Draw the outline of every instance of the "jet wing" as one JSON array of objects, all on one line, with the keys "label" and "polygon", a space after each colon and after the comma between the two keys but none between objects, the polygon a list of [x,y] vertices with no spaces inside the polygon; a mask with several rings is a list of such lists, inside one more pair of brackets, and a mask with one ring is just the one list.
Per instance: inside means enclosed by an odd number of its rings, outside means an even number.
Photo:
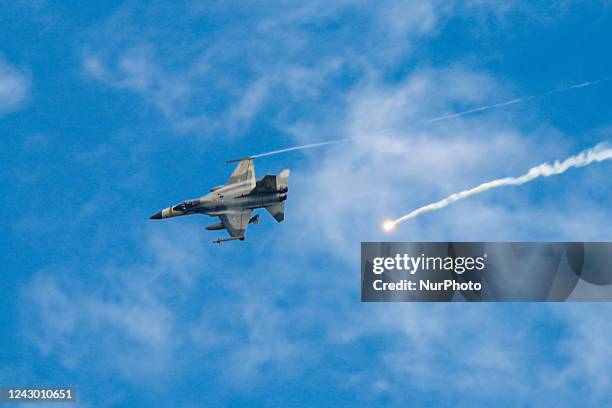
[{"label": "jet wing", "polygon": [[230,176],[225,185],[241,184],[243,183],[250,188],[254,188],[256,184],[255,173],[253,159],[248,158],[246,159],[242,159],[237,166]]},{"label": "jet wing", "polygon": [[228,212],[219,216],[224,226],[227,230],[231,237],[244,237],[244,234],[248,226],[252,209],[246,209],[242,211],[236,211]]}]

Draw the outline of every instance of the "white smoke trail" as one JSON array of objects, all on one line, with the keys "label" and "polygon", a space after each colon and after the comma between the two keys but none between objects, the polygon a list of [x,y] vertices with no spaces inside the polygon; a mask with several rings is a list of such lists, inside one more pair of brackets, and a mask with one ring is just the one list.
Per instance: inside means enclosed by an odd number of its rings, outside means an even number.
[{"label": "white smoke trail", "polygon": [[340,139],[322,142],[304,145],[286,148],[278,150],[262,153],[250,156],[252,158],[256,158],[268,156],[287,152],[317,147],[334,144],[354,139],[355,138],[344,138]]},{"label": "white smoke trail", "polygon": [[534,97],[528,97],[526,98],[518,98],[511,100],[490,105],[483,106],[460,112],[441,116],[429,119],[422,121],[425,123],[431,123],[435,122],[459,117],[470,114],[484,111],[505,106],[507,106],[523,102],[529,99],[531,99]]},{"label": "white smoke trail", "polygon": [[[418,122],[426,124],[455,118],[467,115],[521,103],[524,103],[535,99],[542,98],[558,93],[566,92],[571,90],[593,86],[606,82],[612,81],[612,78],[605,78],[597,80],[585,82],[561,88],[559,88],[540,94],[516,98],[511,100],[488,105],[481,106],[464,111],[455,113],[447,114],[440,116],[422,120]],[[346,141],[360,139],[360,137],[345,138],[298,146],[290,147],[250,156],[252,158],[258,158],[293,151],[325,146]]]},{"label": "white smoke trail", "polygon": [[474,188],[453,194],[442,200],[422,207],[394,220],[386,221],[383,225],[384,230],[391,230],[397,224],[401,222],[413,219],[425,213],[443,208],[452,203],[489,190],[503,186],[516,185],[522,185],[540,177],[547,177],[560,174],[571,168],[583,167],[595,162],[599,162],[612,159],[612,147],[605,143],[602,143],[577,155],[569,157],[562,162],[556,161],[552,164],[544,163],[532,168],[525,174],[518,177],[509,177],[495,180],[484,183]]},{"label": "white smoke trail", "polygon": [[522,103],[549,96],[555,94],[592,86],[611,81],[612,78],[604,78],[599,80],[589,81],[565,87],[559,88],[540,94],[517,98],[510,100],[493,104],[470,109],[465,111],[444,115],[424,120],[423,123],[431,123],[435,122],[459,117],[471,114],[511,105]]}]

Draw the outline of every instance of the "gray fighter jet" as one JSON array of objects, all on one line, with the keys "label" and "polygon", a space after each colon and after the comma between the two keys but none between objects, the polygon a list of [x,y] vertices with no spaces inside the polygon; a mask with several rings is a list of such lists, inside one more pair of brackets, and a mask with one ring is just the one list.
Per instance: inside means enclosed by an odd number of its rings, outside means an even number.
[{"label": "gray fighter jet", "polygon": [[231,237],[218,239],[212,242],[219,244],[224,241],[237,240],[244,240],[248,224],[257,224],[259,220],[259,215],[251,216],[253,210],[259,208],[265,208],[278,223],[284,220],[284,206],[288,191],[287,182],[290,172],[287,168],[278,175],[266,175],[260,180],[256,180],[253,159],[246,158],[227,162],[239,162],[226,184],[215,187],[207,194],[199,198],[185,201],[181,203],[164,209],[151,216],[150,219],[162,219],[179,216],[195,214],[204,214],[213,217],[218,216],[221,222],[209,225],[205,229],[212,230],[227,230]]}]

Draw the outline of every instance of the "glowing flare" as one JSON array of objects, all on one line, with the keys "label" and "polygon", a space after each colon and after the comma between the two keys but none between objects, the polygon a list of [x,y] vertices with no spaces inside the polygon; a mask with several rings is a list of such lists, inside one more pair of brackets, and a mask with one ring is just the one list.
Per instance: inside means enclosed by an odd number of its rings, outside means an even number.
[{"label": "glowing flare", "polygon": [[384,231],[388,232],[392,231],[395,227],[395,222],[392,220],[386,220],[382,225],[382,227]]}]

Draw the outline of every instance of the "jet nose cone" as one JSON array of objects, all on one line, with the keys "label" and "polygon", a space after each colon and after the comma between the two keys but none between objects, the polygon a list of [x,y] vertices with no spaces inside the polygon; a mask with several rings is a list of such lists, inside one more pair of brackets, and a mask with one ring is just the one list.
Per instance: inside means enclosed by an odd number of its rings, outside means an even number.
[{"label": "jet nose cone", "polygon": [[155,215],[150,216],[150,219],[162,219],[162,211],[160,211],[154,214]]}]

